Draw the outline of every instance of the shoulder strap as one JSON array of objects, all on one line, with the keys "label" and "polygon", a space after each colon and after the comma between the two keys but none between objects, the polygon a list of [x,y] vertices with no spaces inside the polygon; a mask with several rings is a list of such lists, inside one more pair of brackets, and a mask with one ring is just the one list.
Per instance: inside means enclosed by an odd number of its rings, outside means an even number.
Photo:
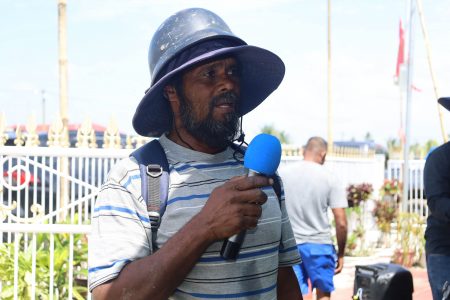
[{"label": "shoulder strap", "polygon": [[[281,185],[279,176],[276,173],[269,177],[272,178],[274,181],[273,188],[276,194],[279,201],[280,204],[281,202],[281,193],[282,193],[281,189]],[[246,152],[247,147],[243,146],[240,146],[234,143],[230,143],[230,147],[234,150],[238,152],[243,155],[245,155],[245,150]]]},{"label": "shoulder strap", "polygon": [[[129,155],[135,158],[139,165],[141,181],[141,190],[142,196],[146,204],[149,217],[151,224],[152,232],[156,233],[159,227],[162,215],[164,214],[168,192],[169,182],[169,166],[165,152],[158,140],[155,139],[135,150]],[[157,234],[152,234],[153,240]]]}]

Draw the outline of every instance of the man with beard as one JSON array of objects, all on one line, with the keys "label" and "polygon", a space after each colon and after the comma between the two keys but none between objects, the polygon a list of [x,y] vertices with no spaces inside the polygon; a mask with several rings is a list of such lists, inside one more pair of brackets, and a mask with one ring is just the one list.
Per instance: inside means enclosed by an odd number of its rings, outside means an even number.
[{"label": "man with beard", "polygon": [[[221,18],[209,11],[197,8],[183,10],[168,18],[157,30],[150,44],[149,63],[153,82],[138,107],[133,120],[133,125],[138,134],[150,137],[158,137],[169,164],[169,191],[160,211],[162,217],[158,228],[151,228],[145,200],[142,194],[139,166],[132,157],[121,161],[111,171],[97,198],[92,222],[93,230],[89,240],[89,285],[95,299],[182,299],[213,298],[254,299],[302,299],[298,284],[291,266],[300,262],[292,231],[284,204],[284,194],[279,201],[272,186],[273,180],[263,176],[247,177],[241,154],[230,146],[242,131],[242,117],[257,106],[278,87],[284,75],[284,64],[278,56],[264,49],[248,45],[233,34]],[[219,255],[224,240],[244,230],[248,230],[237,260],[225,260]]]}]

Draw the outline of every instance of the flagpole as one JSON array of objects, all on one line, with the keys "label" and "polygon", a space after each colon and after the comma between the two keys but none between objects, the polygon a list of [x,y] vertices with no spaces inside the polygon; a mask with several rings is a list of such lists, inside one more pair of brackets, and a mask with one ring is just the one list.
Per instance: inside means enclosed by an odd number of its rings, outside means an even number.
[{"label": "flagpole", "polygon": [[[434,92],[436,100],[439,98],[439,94],[434,71],[432,67],[432,62],[431,51],[429,43],[429,39],[422,8],[422,0],[417,0],[417,4],[418,12],[420,17],[422,32],[427,52],[427,59],[431,77],[433,84]],[[443,111],[441,106],[436,102],[438,109],[438,112],[440,123],[441,132],[443,137],[444,143],[448,142],[448,137],[445,128],[443,118]]]},{"label": "flagpole", "polygon": [[327,117],[328,123],[328,138],[327,136],[328,144],[327,151],[330,156],[333,152],[333,143],[334,145],[333,136],[333,105],[331,93],[331,0],[328,0],[328,28],[327,26],[328,34],[327,42],[328,48],[328,85],[327,89],[328,93],[328,113]]},{"label": "flagpole", "polygon": [[413,74],[414,45],[414,28],[413,23],[415,7],[414,4],[414,0],[410,0],[409,22],[408,43],[407,75],[406,100],[405,132],[404,158],[403,175],[403,188],[402,211],[405,212],[407,211],[407,205],[409,185],[409,159],[410,137],[411,111],[412,86]]},{"label": "flagpole", "polygon": [[404,129],[403,124],[404,126],[404,117],[403,119],[404,112],[403,105],[404,107],[403,90],[401,85],[399,82],[399,91],[400,113],[400,117],[399,115],[400,121],[399,137],[400,139],[400,146],[399,159],[402,152],[403,154],[404,148],[405,138]]},{"label": "flagpole", "polygon": [[59,87],[60,109],[60,116],[62,119],[63,125],[68,129],[68,73],[67,50],[67,33],[66,0],[58,0],[58,35],[59,57]]}]

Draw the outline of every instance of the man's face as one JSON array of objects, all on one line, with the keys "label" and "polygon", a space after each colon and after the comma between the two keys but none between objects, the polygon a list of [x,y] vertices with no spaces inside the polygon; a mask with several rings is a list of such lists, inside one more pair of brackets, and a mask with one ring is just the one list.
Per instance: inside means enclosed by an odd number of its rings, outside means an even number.
[{"label": "man's face", "polygon": [[215,61],[201,65],[185,73],[182,78],[182,90],[178,91],[180,102],[180,115],[183,125],[190,134],[210,146],[220,148],[225,147],[230,140],[235,137],[238,129],[238,124],[239,116],[237,110],[240,93],[238,64],[234,58],[228,58]]}]

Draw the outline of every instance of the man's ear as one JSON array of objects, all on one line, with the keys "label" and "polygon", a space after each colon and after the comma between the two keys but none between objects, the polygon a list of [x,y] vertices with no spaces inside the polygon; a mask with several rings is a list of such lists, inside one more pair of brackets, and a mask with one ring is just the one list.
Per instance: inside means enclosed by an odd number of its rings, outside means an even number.
[{"label": "man's ear", "polygon": [[323,151],[322,153],[321,151],[321,164],[324,164],[326,159],[327,151]]},{"label": "man's ear", "polygon": [[172,85],[168,85],[164,87],[164,96],[167,100],[172,102],[173,101],[178,101],[176,90],[174,86]]},{"label": "man's ear", "polygon": [[172,85],[168,85],[164,87],[164,97],[168,102],[175,117],[179,115],[180,106],[180,103],[178,95],[176,88]]}]

